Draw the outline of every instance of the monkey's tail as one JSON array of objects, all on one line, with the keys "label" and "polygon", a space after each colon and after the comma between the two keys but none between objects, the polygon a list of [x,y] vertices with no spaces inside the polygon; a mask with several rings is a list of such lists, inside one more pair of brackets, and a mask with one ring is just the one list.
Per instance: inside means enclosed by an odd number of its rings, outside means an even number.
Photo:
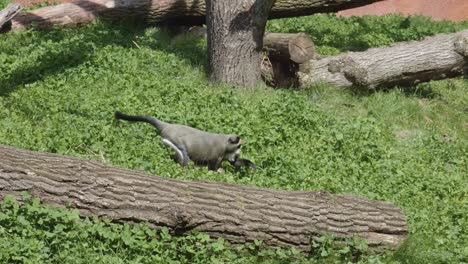
[{"label": "monkey's tail", "polygon": [[159,129],[161,131],[167,124],[155,118],[147,116],[135,116],[127,115],[121,112],[117,111],[115,113],[115,118],[133,122],[138,122],[136,121],[144,122],[148,123]]}]

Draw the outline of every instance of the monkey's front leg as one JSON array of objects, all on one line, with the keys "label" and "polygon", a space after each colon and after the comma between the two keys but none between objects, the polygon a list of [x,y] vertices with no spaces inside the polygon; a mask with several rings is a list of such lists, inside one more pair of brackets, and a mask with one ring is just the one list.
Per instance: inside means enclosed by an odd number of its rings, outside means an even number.
[{"label": "monkey's front leg", "polygon": [[208,170],[217,171],[218,171],[218,170],[223,159],[222,158],[223,157],[218,158],[217,160],[211,161],[208,162]]}]

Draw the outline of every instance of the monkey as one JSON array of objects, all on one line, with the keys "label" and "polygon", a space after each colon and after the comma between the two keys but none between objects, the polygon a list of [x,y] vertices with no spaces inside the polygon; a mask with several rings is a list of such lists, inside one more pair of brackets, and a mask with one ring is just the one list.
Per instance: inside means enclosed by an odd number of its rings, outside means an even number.
[{"label": "monkey", "polygon": [[237,134],[217,134],[204,131],[184,125],[167,123],[153,117],[145,116],[134,116],[115,111],[115,118],[132,122],[145,122],[151,124],[159,130],[164,145],[175,151],[175,160],[183,167],[187,166],[190,160],[197,165],[207,165],[209,170],[217,171],[220,167],[221,163],[226,160],[233,166],[237,168],[244,166],[250,167],[256,171],[256,166],[251,161],[240,158],[241,146],[244,142]]}]

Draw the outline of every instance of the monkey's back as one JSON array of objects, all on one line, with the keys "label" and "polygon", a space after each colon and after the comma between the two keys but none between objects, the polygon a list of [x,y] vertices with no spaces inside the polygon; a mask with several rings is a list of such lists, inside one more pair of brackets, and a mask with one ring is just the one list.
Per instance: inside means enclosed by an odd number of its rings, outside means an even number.
[{"label": "monkey's back", "polygon": [[224,147],[227,141],[227,137],[226,135],[207,132],[183,125],[174,124],[170,124],[161,131],[161,136],[164,138],[169,140],[177,146],[184,146],[190,159],[196,162],[204,162],[216,160],[224,155],[225,149]]}]

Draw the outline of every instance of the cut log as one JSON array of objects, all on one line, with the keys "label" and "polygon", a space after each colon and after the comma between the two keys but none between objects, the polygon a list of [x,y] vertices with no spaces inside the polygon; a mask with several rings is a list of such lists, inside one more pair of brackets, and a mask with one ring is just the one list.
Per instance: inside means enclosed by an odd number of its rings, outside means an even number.
[{"label": "cut log", "polygon": [[234,243],[243,243],[261,239],[269,246],[294,246],[304,250],[310,249],[310,240],[324,234],[334,234],[337,238],[362,237],[372,246],[385,246],[398,247],[407,236],[408,230],[405,217],[399,208],[387,202],[375,201],[350,195],[334,195],[324,192],[296,191],[284,191],[215,182],[199,181],[186,181],[152,176],[139,171],[133,171],[95,162],[52,154],[22,150],[0,145],[0,199],[7,195],[13,195],[21,201],[21,192],[27,191],[34,197],[40,197],[44,203],[59,206],[70,204],[86,216],[95,215],[121,221],[141,222],[146,221],[153,227],[167,226],[179,234],[187,231],[196,230],[207,233],[214,237],[223,237]]},{"label": "cut log", "polygon": [[264,47],[268,52],[270,58],[276,58],[279,60],[290,60],[296,63],[303,63],[309,60],[314,58],[315,52],[315,48],[312,40],[307,34],[303,33],[266,33],[264,37]]},{"label": "cut log", "polygon": [[261,69],[264,81],[270,86],[275,87],[298,87],[298,79],[297,72],[299,68],[299,64],[314,58],[315,54],[315,48],[312,40],[306,33],[266,33],[264,37],[264,50],[266,50],[268,54],[268,58],[264,58]]},{"label": "cut log", "polygon": [[[81,25],[89,23],[98,16],[106,16],[121,19],[124,17],[133,17],[146,18],[149,23],[187,24],[188,25],[203,24],[205,20],[205,1],[185,0],[100,0],[77,0],[75,2],[46,7],[20,14],[12,20],[12,30],[20,30],[33,23],[40,28],[48,28],[55,25]],[[334,12],[379,1],[382,0],[303,0],[299,1],[281,0],[277,0],[270,14],[270,18],[292,17],[297,16],[308,15],[321,12]]]},{"label": "cut log", "polygon": [[463,74],[467,70],[468,54],[468,29],[457,33],[436,35],[425,39],[421,41],[403,42],[390,47],[373,48],[363,52],[352,52],[334,56],[311,60],[301,65],[298,71],[300,87],[307,87],[316,83],[327,83],[342,87],[361,87],[372,89],[380,86],[411,85],[426,81],[447,78]]},{"label": "cut log", "polygon": [[0,11],[0,31],[6,23],[10,22],[10,20],[16,16],[21,10],[22,8],[20,4],[16,3],[10,3],[6,8]]}]

